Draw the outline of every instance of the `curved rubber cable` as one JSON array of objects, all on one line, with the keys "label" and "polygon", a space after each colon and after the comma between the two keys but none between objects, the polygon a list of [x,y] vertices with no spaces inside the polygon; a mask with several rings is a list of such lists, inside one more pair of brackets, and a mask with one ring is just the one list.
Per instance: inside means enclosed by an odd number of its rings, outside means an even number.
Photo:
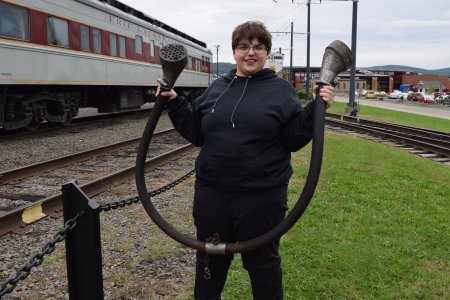
[{"label": "curved rubber cable", "polygon": [[[137,154],[135,174],[137,187],[140,199],[145,209],[151,218],[160,229],[175,240],[184,245],[197,250],[211,254],[226,254],[246,252],[255,250],[264,246],[274,240],[279,238],[285,233],[295,224],[305,211],[311,200],[318,182],[322,163],[323,151],[325,104],[322,98],[317,91],[314,104],[313,134],[310,166],[304,188],[296,204],[283,221],[271,230],[260,236],[251,240],[237,243],[220,243],[216,245],[194,239],[181,233],[162,217],[152,203],[145,182],[145,162],[151,139],[157,123],[168,98],[162,96],[158,96],[145,128]],[[319,83],[319,90],[325,84]]]}]

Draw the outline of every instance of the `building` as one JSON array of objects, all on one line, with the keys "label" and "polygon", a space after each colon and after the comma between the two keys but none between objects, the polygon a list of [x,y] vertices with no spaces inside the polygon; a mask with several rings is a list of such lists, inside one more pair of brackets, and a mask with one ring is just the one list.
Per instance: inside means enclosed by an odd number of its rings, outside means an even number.
[{"label": "building", "polygon": [[[364,68],[356,70],[355,79],[355,91],[367,90],[382,91],[389,93],[395,90],[399,90],[401,84],[410,84],[411,90],[430,93],[446,91],[450,90],[450,78],[447,76],[437,76],[423,75],[405,70],[385,69],[379,69]],[[293,66],[293,86],[297,89],[303,88],[306,84],[306,67],[302,66]],[[349,92],[350,88],[350,71],[341,73],[337,77],[338,84],[336,87],[337,92]],[[320,74],[320,67],[310,67],[310,76],[311,86],[316,82]],[[282,72],[285,79],[289,81],[289,67],[284,67]]]}]

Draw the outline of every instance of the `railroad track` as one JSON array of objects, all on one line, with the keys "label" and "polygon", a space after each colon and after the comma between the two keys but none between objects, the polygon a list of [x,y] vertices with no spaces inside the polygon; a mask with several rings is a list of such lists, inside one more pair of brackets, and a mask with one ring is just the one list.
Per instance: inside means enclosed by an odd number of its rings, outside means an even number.
[{"label": "railroad track", "polygon": [[389,144],[389,145],[399,147],[409,151],[410,153],[442,163],[450,166],[450,133],[407,126],[384,122],[362,119],[355,117],[328,113],[326,116],[326,124],[331,127],[357,134],[365,138]]},{"label": "railroad track", "polygon": [[[0,184],[5,184],[25,178],[33,176],[43,172],[62,167],[98,156],[104,155],[108,153],[126,148],[137,146],[142,138],[134,138],[121,142],[85,151],[80,152],[66,156],[18,168],[0,172]],[[153,135],[153,138],[161,137],[171,133],[175,133],[175,129],[168,129],[163,131],[157,132]]]},{"label": "railroad track", "polygon": [[[61,195],[59,189],[63,179],[66,178],[66,182],[72,179],[74,175],[67,175],[63,168],[76,166],[80,175],[85,167],[80,167],[80,162],[91,164],[92,168],[83,172],[91,173],[98,169],[94,174],[88,174],[90,179],[82,178],[80,186],[88,196],[95,196],[111,187],[127,181],[134,176],[134,164],[137,148],[140,138],[130,139],[130,140],[110,145],[31,165],[0,173],[0,198],[12,201],[22,200],[20,207],[12,207],[7,211],[0,214],[0,236],[12,231],[17,232],[23,231],[27,225],[48,215],[56,217],[60,216],[62,212],[61,201]],[[176,132],[172,129],[155,133],[152,146],[149,150],[149,156],[156,156],[147,161],[147,166],[153,168],[162,165],[191,150],[194,146],[180,142],[181,138],[177,134],[174,141],[167,141],[167,136]],[[41,196],[35,194],[36,186],[45,185],[45,181],[56,176],[59,182]],[[105,170],[102,160],[97,159],[103,156],[110,156],[109,160],[113,162],[113,167]],[[127,166],[120,167],[117,157],[125,156]],[[18,193],[10,192],[14,186],[19,189]],[[158,143],[158,138],[164,137],[163,143]],[[39,174],[39,179],[29,179]],[[32,180],[28,185],[27,180]],[[31,185],[31,189],[26,187]]]}]

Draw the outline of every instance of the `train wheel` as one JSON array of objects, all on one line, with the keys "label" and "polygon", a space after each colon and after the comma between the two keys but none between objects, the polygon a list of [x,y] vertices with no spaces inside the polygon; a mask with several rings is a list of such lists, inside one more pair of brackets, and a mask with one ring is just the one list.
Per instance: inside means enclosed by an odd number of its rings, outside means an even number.
[{"label": "train wheel", "polygon": [[33,119],[29,124],[24,127],[29,131],[35,131],[40,127],[41,123]]},{"label": "train wheel", "polygon": [[60,125],[65,126],[69,126],[71,123],[73,119],[73,117],[69,115],[65,118],[65,120],[61,122],[59,122]]}]

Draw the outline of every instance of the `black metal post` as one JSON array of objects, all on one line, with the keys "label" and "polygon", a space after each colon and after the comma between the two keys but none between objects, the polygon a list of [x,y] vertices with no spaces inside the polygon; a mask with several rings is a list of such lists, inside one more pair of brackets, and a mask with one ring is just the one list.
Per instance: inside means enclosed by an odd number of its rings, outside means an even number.
[{"label": "black metal post", "polygon": [[351,50],[353,54],[353,62],[351,68],[350,86],[349,97],[349,102],[348,104],[349,108],[352,108],[355,101],[355,92],[356,70],[356,47],[357,25],[357,7],[358,1],[354,0],[353,3],[352,29],[352,43]]},{"label": "black metal post", "polygon": [[216,62],[217,60],[216,68],[217,68],[216,72],[217,76],[216,74],[217,77],[215,78],[219,78],[219,51],[220,45],[215,45],[216,51]]},{"label": "black metal post", "polygon": [[308,6],[307,26],[307,60],[306,79],[306,94],[305,96],[309,101],[310,97],[310,71],[310,36],[311,32],[310,27],[310,16],[311,2],[312,1],[308,0],[307,6]]},{"label": "black metal post", "polygon": [[292,85],[295,86],[293,76],[293,22],[291,22],[291,37],[290,54],[290,74],[289,79]]},{"label": "black metal post", "polygon": [[99,213],[98,209],[99,205],[94,201],[89,199],[79,187],[73,181],[62,186],[64,222],[74,218],[78,213],[83,215],[78,219],[77,224],[72,230],[68,231],[65,241],[69,299],[74,300],[104,299],[103,286],[100,227]]}]

